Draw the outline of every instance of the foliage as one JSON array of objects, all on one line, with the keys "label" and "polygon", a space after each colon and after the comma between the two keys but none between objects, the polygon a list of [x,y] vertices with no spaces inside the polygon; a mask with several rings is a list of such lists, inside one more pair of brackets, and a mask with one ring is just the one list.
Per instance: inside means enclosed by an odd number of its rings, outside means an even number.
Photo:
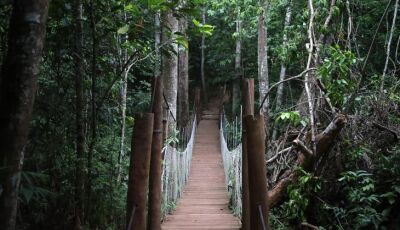
[{"label": "foliage", "polygon": [[355,55],[350,51],[342,51],[338,45],[330,47],[327,52],[328,52],[327,56],[324,60],[323,64],[319,67],[318,71],[318,75],[321,79],[325,86],[328,92],[328,96],[336,107],[342,108],[346,101],[349,97],[354,91],[356,86],[356,80],[351,75],[351,69],[356,65],[357,61]]},{"label": "foliage", "polygon": [[304,126],[306,126],[306,122],[304,121],[300,115],[299,111],[292,111],[288,112],[282,112],[276,117],[275,122],[290,122],[294,124],[296,126],[300,123]]},{"label": "foliage", "polygon": [[207,24],[203,24],[198,21],[195,19],[192,20],[192,21],[195,27],[197,27],[199,32],[206,35],[211,36],[214,30],[214,26],[209,25]]},{"label": "foliage", "polygon": [[[171,44],[178,44],[190,51],[190,88],[200,85],[200,38],[205,34],[205,71],[208,84],[215,87],[224,86],[228,92],[234,81],[238,80],[234,67],[236,39],[241,39],[242,45],[243,78],[256,78],[258,73],[257,46],[257,23],[261,13],[265,16],[270,85],[278,81],[282,64],[287,67],[287,77],[296,75],[305,69],[307,57],[309,11],[307,1],[274,0],[266,1],[244,0],[237,1],[219,0],[206,1],[202,0],[178,1],[156,0],[104,1],[94,0],[84,1],[83,35],[84,95],[85,158],[79,163],[75,151],[76,141],[74,71],[75,48],[74,4],[65,0],[50,1],[46,41],[40,71],[34,109],[21,179],[21,188],[19,196],[18,225],[21,229],[71,229],[75,211],[76,165],[83,162],[85,177],[85,217],[82,221],[86,229],[122,229],[125,224],[125,212],[129,159],[129,151],[135,112],[149,111],[155,63],[159,62],[154,44],[155,14],[171,10],[177,18],[187,17],[190,29],[187,36],[180,32],[173,34],[173,39],[160,48],[162,52],[171,51]],[[383,92],[380,92],[381,76],[386,56],[387,38],[394,11],[393,1],[359,0],[348,1],[338,0],[333,8],[331,24],[324,26],[331,0],[313,0],[316,15],[314,25],[316,46],[321,51],[314,64],[318,69],[316,79],[311,85],[321,84],[322,89],[333,105],[346,114],[350,121],[336,145],[334,153],[327,153],[316,165],[313,174],[297,168],[298,182],[287,190],[288,201],[273,210],[270,216],[272,229],[292,229],[302,221],[309,221],[323,229],[388,229],[392,226],[400,226],[398,210],[400,206],[400,146],[393,136],[400,133],[399,30],[397,26],[392,37],[398,40],[392,44],[389,65]],[[284,83],[282,106],[275,110],[275,90],[270,91],[271,126],[279,128],[278,133],[301,125],[306,128],[308,121],[298,103],[303,91],[304,83],[301,78]],[[9,20],[12,8],[11,1],[3,1],[0,5],[0,66],[6,57]],[[121,150],[121,88],[124,82],[122,74],[129,61],[132,65],[127,77],[128,82],[125,147]],[[236,148],[241,139],[240,121],[224,125],[229,148]],[[315,110],[317,135],[332,115],[324,108]],[[174,127],[167,138],[166,145],[178,145],[181,133]],[[284,16],[290,2],[293,18],[285,31]],[[206,23],[202,23],[200,12],[204,8],[206,12]],[[287,33],[288,45],[282,43],[284,31]],[[242,29],[236,32],[236,21],[241,21]],[[287,162],[278,161],[279,167],[288,168]],[[173,208],[177,205],[170,202],[164,210]],[[325,100],[315,100],[316,107]],[[90,149],[93,154],[91,160],[89,156]],[[259,93],[256,89],[256,103]],[[373,127],[375,123],[383,127]],[[319,42],[320,35],[325,38]],[[324,170],[329,166],[334,169]]]},{"label": "foliage", "polygon": [[288,193],[289,199],[285,204],[284,202],[282,209],[286,211],[284,211],[286,217],[290,220],[297,219],[295,220],[305,221],[306,217],[305,213],[309,205],[309,201],[310,197],[318,193],[321,189],[321,183],[320,178],[316,177],[300,168],[298,168],[297,172],[299,175],[298,179],[298,183],[288,186]]}]

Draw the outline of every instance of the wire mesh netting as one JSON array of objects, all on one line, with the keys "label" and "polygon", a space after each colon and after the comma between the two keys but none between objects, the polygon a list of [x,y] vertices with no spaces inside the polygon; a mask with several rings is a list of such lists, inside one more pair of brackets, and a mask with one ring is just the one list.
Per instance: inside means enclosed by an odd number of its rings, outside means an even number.
[{"label": "wire mesh netting", "polygon": [[162,176],[162,216],[165,217],[169,213],[175,209],[178,200],[181,196],[185,185],[187,183],[190,170],[193,148],[194,141],[196,130],[196,117],[194,116],[185,128],[181,129],[177,138],[179,140],[174,147],[168,144],[164,147],[163,169]]},{"label": "wire mesh netting", "polygon": [[242,166],[242,147],[241,140],[242,126],[240,122],[241,119],[235,118],[230,124],[227,120],[225,114],[222,113],[220,123],[220,137],[221,151],[222,155],[225,174],[225,180],[230,199],[230,207],[235,215],[241,217],[242,209],[242,201],[241,197],[242,183],[242,174],[241,170]]}]

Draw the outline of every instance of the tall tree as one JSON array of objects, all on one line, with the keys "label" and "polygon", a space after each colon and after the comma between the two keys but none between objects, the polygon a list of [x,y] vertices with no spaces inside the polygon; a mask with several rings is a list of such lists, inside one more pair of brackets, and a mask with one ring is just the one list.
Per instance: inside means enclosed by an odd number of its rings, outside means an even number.
[{"label": "tall tree", "polygon": [[76,96],[75,101],[76,109],[75,113],[76,117],[76,154],[77,158],[76,171],[75,206],[75,227],[80,228],[81,223],[84,219],[84,178],[85,166],[84,162],[85,150],[85,141],[84,98],[84,91],[83,80],[84,76],[83,33],[83,7],[82,0],[75,0],[74,5],[75,33],[74,55],[75,75],[75,90]]},{"label": "tall tree", "polygon": [[235,57],[235,77],[232,84],[232,114],[236,113],[237,106],[239,105],[240,89],[239,85],[240,79],[242,76],[242,67],[241,63],[242,59],[242,49],[241,28],[242,30],[241,11],[239,1],[237,1],[237,6],[236,29],[235,34],[236,32],[236,36]]},{"label": "tall tree", "polygon": [[[288,4],[286,8],[286,12],[283,31],[283,35],[282,48],[284,51],[285,55],[284,60],[281,61],[281,67],[280,71],[279,80],[281,82],[285,80],[287,66],[286,65],[288,49],[288,27],[290,26],[291,18],[292,13],[291,0],[289,0]],[[276,110],[277,112],[280,108],[282,104],[283,88],[284,84],[279,84],[277,89],[276,106]],[[276,140],[277,131],[277,127],[275,127],[272,136],[272,140]]]},{"label": "tall tree", "polygon": [[[206,46],[205,41],[206,36],[203,32],[201,42],[201,58],[200,69],[201,75],[202,93],[205,101],[209,100],[208,99],[207,88],[205,76],[205,50]],[[202,8],[202,22],[204,26],[206,22],[206,9],[204,5]]]},{"label": "tall tree", "polygon": [[[178,62],[178,126],[181,127],[185,126],[189,119],[189,71],[188,73],[189,67],[189,52],[188,48],[183,46],[184,45],[179,45]],[[185,40],[188,40],[187,31],[188,27],[188,23],[187,16],[182,16],[179,20],[179,30],[184,37]],[[180,3],[184,6],[185,2]]]},{"label": "tall tree", "polygon": [[[268,61],[268,55],[267,36],[266,19],[268,4],[268,0],[261,0],[259,2],[261,9],[258,19],[258,49],[257,47],[258,53],[258,71],[259,89],[260,101],[264,98],[269,88]],[[268,112],[269,104],[269,98],[267,98],[262,106],[262,110],[264,113]],[[268,123],[265,124],[268,125]]]},{"label": "tall tree", "polygon": [[170,110],[174,118],[176,118],[177,105],[177,101],[178,79],[178,58],[176,54],[178,53],[178,48],[177,44],[173,42],[175,34],[178,30],[178,21],[173,14],[172,10],[167,10],[162,13],[161,23],[162,25],[162,43],[169,43],[170,45],[171,52],[164,52],[162,56],[162,76],[164,87],[164,94]]},{"label": "tall tree", "polygon": [[[91,135],[88,153],[87,165],[88,171],[87,186],[86,190],[87,194],[87,198],[86,213],[91,213],[92,174],[93,156],[94,151],[96,143],[97,135],[97,121],[96,94],[97,60],[97,41],[95,11],[95,0],[90,0],[90,8],[89,6],[90,13],[90,26],[92,39],[91,56],[92,54],[91,69],[91,128]],[[87,214],[86,218],[87,220],[88,216]]]},{"label": "tall tree", "polygon": [[389,60],[390,59],[391,47],[393,36],[396,26],[396,21],[398,10],[399,4],[399,0],[396,0],[395,2],[394,11],[391,28],[389,33],[388,42],[387,40],[386,57],[383,72],[381,79],[381,83],[380,90],[381,96],[383,93],[384,89],[384,85],[385,77],[387,73]]},{"label": "tall tree", "polygon": [[[122,77],[120,82],[121,86],[120,96],[121,100],[120,104],[121,114],[121,131],[120,150],[118,158],[117,175],[117,180],[120,181],[121,177],[121,165],[122,159],[125,155],[125,147],[126,125],[126,118],[127,98],[128,78],[129,72],[132,66],[133,65],[129,63],[128,50],[127,48],[122,48],[124,43],[128,41],[128,33],[122,33],[122,35],[117,37],[120,44],[119,51],[120,57],[122,61],[122,64],[120,72],[122,73]],[[128,23],[128,17],[126,12],[124,10],[123,15],[125,23]]]},{"label": "tall tree", "polygon": [[48,0],[17,0],[13,2],[13,10],[9,25],[8,52],[1,70],[0,83],[0,165],[1,169],[0,178],[0,228],[6,230],[15,230],[19,189],[21,173],[23,164],[28,131],[37,85],[37,78],[39,71],[39,67],[45,38],[46,24],[48,9]]},{"label": "tall tree", "polygon": [[[288,28],[290,25],[292,12],[291,1],[289,0],[288,4],[286,8],[286,12],[284,24],[283,33],[282,49],[283,49],[285,54],[287,54],[288,44]],[[284,84],[279,84],[277,90],[276,109],[280,108],[282,104],[283,88]],[[281,61],[281,65],[279,81],[283,81],[285,79],[286,73],[286,68],[287,70],[286,63],[285,64],[288,55],[285,55],[284,60]]]}]

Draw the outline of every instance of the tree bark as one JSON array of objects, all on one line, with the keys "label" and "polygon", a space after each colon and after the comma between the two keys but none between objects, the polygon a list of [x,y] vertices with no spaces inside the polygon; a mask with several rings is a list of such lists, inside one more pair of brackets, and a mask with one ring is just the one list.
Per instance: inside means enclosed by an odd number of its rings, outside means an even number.
[{"label": "tree bark", "polygon": [[28,135],[28,130],[31,117],[35,94],[37,87],[37,78],[39,71],[39,67],[45,38],[46,24],[48,9],[48,0],[16,0],[13,4],[13,9],[10,21],[8,39],[8,51],[2,67],[0,79],[0,166],[1,170],[0,177],[0,229],[9,230],[15,230],[20,178],[20,174],[22,169],[24,157],[24,152]]},{"label": "tree bark", "polygon": [[[121,108],[121,130],[120,151],[118,156],[117,173],[117,181],[121,181],[121,163],[125,155],[125,147],[126,125],[126,114],[127,98],[128,78],[131,67],[132,68],[133,64],[132,60],[128,60],[131,58],[128,55],[128,51],[125,47],[121,52],[121,54],[123,62],[123,66],[121,70],[119,71],[122,73],[121,86]],[[120,39],[121,44],[128,40],[128,36],[129,35],[125,34]],[[124,17],[126,24],[128,21],[128,17],[126,12],[124,12]]]},{"label": "tree bark", "polygon": [[84,220],[84,166],[84,157],[85,151],[84,147],[85,143],[84,126],[84,99],[83,76],[84,71],[83,64],[83,7],[82,0],[75,0],[74,12],[75,24],[75,45],[74,49],[75,81],[75,87],[76,97],[75,101],[76,109],[76,150],[77,160],[76,169],[75,208],[75,213],[76,223],[79,223]]},{"label": "tree bark", "polygon": [[237,10],[236,27],[236,32],[237,36],[236,40],[235,61],[235,79],[233,80],[232,87],[232,115],[235,115],[240,102],[239,103],[240,93],[240,89],[239,85],[240,79],[242,75],[241,72],[242,72],[241,63],[241,45],[242,47],[241,40],[241,21],[240,12],[240,8],[239,6]]},{"label": "tree bark", "polygon": [[[204,66],[205,64],[205,37],[206,39],[205,34],[202,35],[201,44],[201,77],[202,91],[204,99],[204,102],[207,102],[208,100],[207,87],[206,83]],[[205,24],[206,22],[206,11],[204,6],[202,9],[202,23]]]},{"label": "tree bark", "polygon": [[160,12],[157,12],[155,15],[155,32],[154,36],[155,40],[155,57],[154,75],[156,77],[160,77],[161,75],[161,56],[160,52],[161,38],[161,33],[160,16],[161,18]]},{"label": "tree bark", "polygon": [[[304,87],[307,98],[309,116],[310,116],[311,141],[312,149],[313,153],[316,153],[316,142],[315,135],[314,104],[314,100],[313,96],[314,94],[314,90],[312,90],[311,79],[312,78],[309,73],[306,73],[305,76]],[[310,17],[308,29],[308,36],[309,40],[308,47],[308,57],[306,69],[310,68],[312,64],[314,51],[314,43],[315,45],[314,36],[314,21],[315,13],[313,4],[313,0],[308,0],[308,6],[310,14]]]},{"label": "tree bark", "polygon": [[[178,58],[175,54],[178,53],[178,49],[177,44],[172,43],[171,48],[173,49],[174,53],[165,54],[165,52],[162,56],[162,76],[164,87],[164,94],[171,112],[174,118],[176,118],[177,110],[177,93],[178,87],[177,83],[178,69]],[[162,42],[164,43],[172,40],[174,35],[173,34],[178,31],[178,21],[173,15],[172,10],[167,11],[162,13],[162,21],[161,19],[162,27]],[[169,124],[171,124],[174,122],[171,117]],[[172,36],[168,34],[172,33]]]},{"label": "tree bark", "polygon": [[[189,65],[189,50],[184,47],[180,45],[178,56],[179,54],[178,61],[178,91],[178,127],[184,127],[189,120],[189,75],[188,71]],[[186,16],[179,19],[179,31],[184,35],[186,39],[188,39],[187,35],[187,31],[188,25]]]},{"label": "tree bark", "polygon": [[125,155],[125,144],[126,124],[126,116],[127,96],[127,89],[128,85],[127,84],[128,78],[128,74],[129,74],[127,69],[124,69],[123,72],[121,82],[121,133],[120,148],[119,157],[118,155],[117,181],[120,181],[121,167],[122,159]]},{"label": "tree bark", "polygon": [[381,95],[383,95],[385,77],[387,73],[388,65],[390,57],[392,40],[395,28],[396,28],[396,21],[399,4],[399,0],[396,0],[395,4],[395,8],[393,16],[393,19],[390,32],[389,35],[386,51],[386,57],[383,72],[381,79],[380,92]]},{"label": "tree bark", "polygon": [[[86,190],[87,194],[86,213],[89,214],[91,213],[91,208],[92,202],[91,204],[92,182],[92,169],[93,153],[95,148],[97,135],[97,122],[96,93],[97,59],[97,39],[96,32],[95,9],[95,0],[90,0],[90,26],[92,38],[92,46],[91,81],[91,138],[89,146],[87,164],[88,171],[87,186]],[[85,218],[88,219],[88,214]]]},{"label": "tree bark", "polygon": [[[288,5],[286,9],[286,13],[285,18],[283,33],[283,40],[282,45],[283,49],[287,52],[288,46],[288,35],[287,37],[288,27],[290,26],[292,10],[291,5],[291,1],[289,0]],[[277,90],[276,109],[277,113],[279,111],[282,104],[283,89],[284,85],[285,84],[279,84]],[[285,60],[282,60],[279,80],[280,82],[285,80],[286,74],[286,60],[287,56],[286,54]],[[277,130],[278,132],[277,126],[275,126],[273,132],[272,136],[272,140],[275,140],[277,135]]]},{"label": "tree bark", "polygon": [[[288,38],[287,34],[289,25],[290,27],[292,11],[291,5],[291,1],[290,0],[286,9],[286,13],[283,31],[283,41],[282,43],[283,49],[287,50],[288,46]],[[282,104],[283,88],[284,84],[280,84],[277,89],[276,109],[277,110],[279,110]],[[281,67],[279,81],[283,81],[285,79],[286,73],[286,64],[284,59],[281,64]],[[287,57],[288,56],[284,57],[287,58]]]},{"label": "tree bark", "polygon": [[[266,20],[267,8],[268,1],[262,1],[260,2],[262,9],[262,11],[259,16],[258,21],[258,70],[259,90],[260,102],[264,97],[269,89],[268,60],[267,32],[265,20]],[[267,114],[269,106],[269,100],[268,96],[262,107],[262,112]]]}]

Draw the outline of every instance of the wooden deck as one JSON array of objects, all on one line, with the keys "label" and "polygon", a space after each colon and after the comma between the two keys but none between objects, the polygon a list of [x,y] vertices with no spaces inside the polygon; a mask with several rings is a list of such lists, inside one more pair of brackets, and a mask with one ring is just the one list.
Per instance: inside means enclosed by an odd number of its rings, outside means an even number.
[{"label": "wooden deck", "polygon": [[185,188],[183,195],[177,205],[177,209],[170,215],[168,215],[162,225],[162,230],[173,229],[183,229],[187,230],[202,229],[206,230],[209,229],[240,229],[241,225],[239,219],[233,216],[228,207],[229,200],[225,185],[222,158],[220,151],[220,146],[218,124],[218,111],[206,111],[198,127],[194,149],[191,172],[190,171],[189,181]]}]

